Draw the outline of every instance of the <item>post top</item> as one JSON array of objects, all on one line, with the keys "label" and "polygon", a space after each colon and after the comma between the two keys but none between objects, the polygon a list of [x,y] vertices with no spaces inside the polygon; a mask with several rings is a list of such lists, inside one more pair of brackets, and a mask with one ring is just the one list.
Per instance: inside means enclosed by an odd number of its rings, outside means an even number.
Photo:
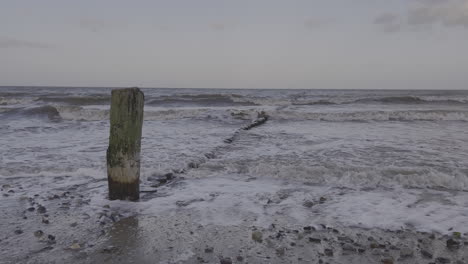
[{"label": "post top", "polygon": [[114,89],[113,88],[112,93],[122,93],[129,92],[142,93],[140,89],[137,87],[129,87],[131,88],[126,88]]}]

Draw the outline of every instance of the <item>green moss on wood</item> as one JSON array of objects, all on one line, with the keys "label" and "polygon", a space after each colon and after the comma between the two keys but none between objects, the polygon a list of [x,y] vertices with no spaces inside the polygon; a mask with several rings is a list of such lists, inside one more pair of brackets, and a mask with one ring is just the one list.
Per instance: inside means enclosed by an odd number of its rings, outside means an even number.
[{"label": "green moss on wood", "polygon": [[[127,89],[112,90],[110,117],[110,129],[109,146],[107,152],[107,161],[110,195],[112,192],[112,187],[117,185],[114,183],[125,184],[129,184],[133,185],[139,181],[140,155],[143,118],[144,100],[144,94],[137,88],[127,88]],[[119,188],[118,189],[124,190],[127,188]],[[116,199],[126,199],[125,198],[114,198]],[[132,193],[135,191],[128,191]]]}]

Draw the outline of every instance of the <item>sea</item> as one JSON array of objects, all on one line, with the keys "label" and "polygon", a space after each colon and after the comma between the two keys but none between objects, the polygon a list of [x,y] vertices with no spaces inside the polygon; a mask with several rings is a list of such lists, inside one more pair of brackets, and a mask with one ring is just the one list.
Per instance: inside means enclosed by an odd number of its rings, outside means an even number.
[{"label": "sea", "polygon": [[[78,215],[99,219],[100,215],[92,210],[107,204],[119,209],[121,215],[160,216],[183,208],[193,210],[192,221],[204,224],[235,225],[249,219],[259,225],[268,225],[279,219],[286,224],[328,224],[355,227],[397,230],[406,229],[444,233],[468,232],[468,91],[436,90],[359,90],[265,89],[141,89],[145,96],[140,175],[142,198],[138,203],[107,200],[106,150],[108,146],[110,97],[112,88],[62,87],[0,87],[0,182],[2,186],[0,201],[0,230],[7,230],[18,223],[17,216],[24,213],[26,200],[42,196],[42,204],[58,210],[64,206],[53,204],[53,194],[73,193],[82,203],[68,205]],[[256,121],[262,111],[268,116],[268,122],[248,130],[241,129]],[[159,186],[162,177],[169,177],[172,183]]]}]

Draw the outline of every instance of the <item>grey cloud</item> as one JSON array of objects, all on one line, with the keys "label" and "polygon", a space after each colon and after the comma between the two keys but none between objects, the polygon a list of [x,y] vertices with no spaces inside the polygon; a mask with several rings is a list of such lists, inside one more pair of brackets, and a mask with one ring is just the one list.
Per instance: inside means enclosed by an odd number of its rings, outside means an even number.
[{"label": "grey cloud", "polygon": [[79,22],[80,27],[83,29],[93,32],[100,32],[104,30],[112,27],[112,25],[110,23],[103,20],[97,19],[85,18],[87,19],[81,19]]},{"label": "grey cloud", "polygon": [[413,25],[430,25],[438,23],[445,26],[459,26],[468,27],[468,0],[453,0],[437,1],[433,0],[426,2],[418,1],[416,6],[409,10],[408,15],[408,24]]},{"label": "grey cloud", "polygon": [[16,39],[10,38],[0,37],[0,48],[27,48],[46,49],[54,47],[52,45],[40,42],[23,40]]},{"label": "grey cloud", "polygon": [[400,31],[401,27],[401,25],[399,24],[387,24],[383,26],[383,31],[388,33],[392,33],[395,32]]},{"label": "grey cloud", "polygon": [[374,23],[375,24],[390,24],[395,23],[398,18],[399,17],[395,14],[391,13],[384,13],[375,18]]},{"label": "grey cloud", "polygon": [[210,25],[210,28],[215,31],[224,31],[226,29],[226,25],[223,23],[214,23]]},{"label": "grey cloud", "polygon": [[386,13],[379,16],[374,19],[374,24],[378,25],[386,32],[393,32],[404,28],[413,29],[425,29],[429,28],[433,25],[440,25],[448,27],[461,27],[468,28],[468,0],[414,0],[409,2],[407,13],[403,15],[402,22],[400,22],[397,15]]},{"label": "grey cloud", "polygon": [[375,18],[374,20],[374,24],[378,25],[385,32],[390,33],[399,31],[401,29],[401,25],[400,20],[398,15],[391,13],[383,13]]},{"label": "grey cloud", "polygon": [[325,22],[314,18],[309,18],[304,21],[304,26],[308,29],[313,29],[324,26],[325,24]]}]

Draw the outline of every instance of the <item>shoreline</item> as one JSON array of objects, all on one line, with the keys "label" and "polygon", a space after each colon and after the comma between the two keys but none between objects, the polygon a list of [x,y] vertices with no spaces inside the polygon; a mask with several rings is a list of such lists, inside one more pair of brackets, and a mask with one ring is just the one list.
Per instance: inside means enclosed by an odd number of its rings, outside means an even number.
[{"label": "shoreline", "polygon": [[[274,187],[264,180],[248,179],[244,181],[208,178],[204,179],[181,179],[157,188],[157,192],[145,193],[140,202],[108,201],[105,197],[105,181],[94,181],[68,186],[56,182],[59,187],[47,189],[30,197],[24,196],[25,190],[21,185],[2,185],[2,199],[5,203],[0,209],[7,218],[0,228],[5,235],[0,238],[1,255],[6,256],[0,263],[198,263],[428,263],[465,263],[468,259],[468,233],[459,233],[456,228],[445,233],[431,232],[420,232],[410,227],[401,230],[376,228],[365,228],[331,221],[334,216],[324,217],[338,197],[328,190],[328,195],[319,194],[317,187],[304,186],[306,193],[314,191],[317,198],[298,203],[297,197],[304,201],[300,189],[295,190],[286,185]],[[316,210],[316,219],[300,216],[300,208],[307,210]],[[205,196],[193,195],[202,185],[205,189]],[[250,197],[245,194],[260,186],[264,187]],[[217,191],[213,191],[213,187],[219,187]]]}]

